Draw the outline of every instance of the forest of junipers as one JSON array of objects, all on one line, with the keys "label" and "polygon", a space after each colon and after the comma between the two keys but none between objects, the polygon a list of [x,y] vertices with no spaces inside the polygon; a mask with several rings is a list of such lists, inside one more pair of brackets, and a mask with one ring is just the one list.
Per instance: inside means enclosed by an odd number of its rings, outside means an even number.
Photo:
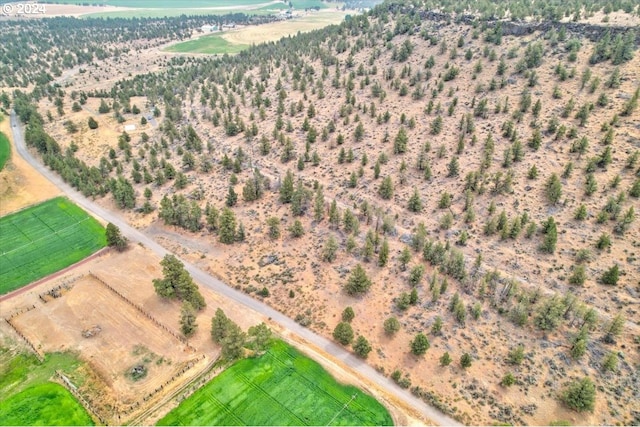
[{"label": "forest of junipers", "polygon": [[[204,236],[240,253],[265,240],[294,258],[279,242],[299,240],[311,258],[318,285],[337,291],[329,303],[342,322],[318,309],[313,290],[293,308],[279,304],[301,293],[285,286],[265,287],[257,294],[299,321],[348,346],[416,394],[466,423],[551,423],[539,408],[551,401],[591,418],[577,418],[577,423],[631,423],[640,421],[638,363],[640,339],[637,304],[640,297],[637,212],[640,195],[639,73],[638,48],[640,8],[632,1],[483,1],[388,1],[366,13],[349,17],[343,24],[250,48],[233,57],[173,57],[161,72],[140,74],[117,82],[110,90],[85,91],[51,84],[56,74],[50,61],[29,69],[48,78],[24,74],[12,81],[3,73],[5,86],[26,87],[1,94],[5,110],[12,105],[26,126],[26,142],[40,151],[44,162],[89,197],[112,195],[115,205],[133,215],[150,216],[193,237]],[[101,99],[100,115],[146,124],[141,107],[153,112],[160,125],[134,137],[123,131],[99,159],[85,157],[76,145],[53,140],[46,131],[56,120],[71,121],[69,136],[86,124],[73,122],[74,104]],[[131,30],[130,38],[177,39],[197,21],[165,20]],[[56,28],[44,25],[25,42],[35,50],[16,59],[27,65],[56,42]],[[126,39],[110,40],[111,27],[134,25],[116,20],[102,22],[104,41],[94,37],[106,56],[117,53],[104,47]],[[51,55],[71,58],[65,68],[93,60],[68,43]],[[411,353],[419,362],[405,369],[382,355]],[[428,380],[434,372],[448,380],[446,390],[432,388]],[[360,318],[365,306],[379,307],[378,318]],[[581,24],[601,33],[594,42],[580,32]],[[637,24],[608,26],[616,13]],[[81,47],[86,33],[68,27]],[[36,105],[48,100],[56,110],[38,111]],[[365,322],[373,324],[385,339],[365,328]],[[545,21],[545,32],[526,29]],[[134,97],[145,97],[146,106],[132,104]]]}]

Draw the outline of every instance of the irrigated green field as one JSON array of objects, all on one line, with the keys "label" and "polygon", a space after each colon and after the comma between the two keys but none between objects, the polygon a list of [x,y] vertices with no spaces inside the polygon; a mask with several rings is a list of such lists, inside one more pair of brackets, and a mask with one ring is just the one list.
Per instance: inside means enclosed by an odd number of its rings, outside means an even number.
[{"label": "irrigated green field", "polygon": [[387,410],[373,398],[355,387],[339,384],[318,364],[282,341],[275,341],[268,352],[260,357],[241,360],[228,368],[159,421],[158,425],[376,425],[392,425],[393,421]]},{"label": "irrigated green field", "polygon": [[[84,0],[56,0],[51,2],[66,4],[75,4],[79,5],[86,4],[112,6],[130,8],[126,10],[89,13],[82,17],[99,18],[159,18],[186,15],[223,15],[236,12],[251,15],[271,14],[275,10],[288,8],[288,3],[270,0],[187,0],[183,1],[165,0],[105,0],[88,2]],[[322,9],[329,7],[320,0],[291,0],[293,7],[299,10],[314,7]]]},{"label": "irrigated green field", "polygon": [[[55,0],[50,3],[73,4],[81,5],[86,4],[148,9],[148,8],[159,9],[195,9],[210,8],[237,7],[240,9],[247,6],[255,6],[270,3],[277,3],[272,0],[185,0],[178,1],[172,0],[105,0],[97,1],[75,0]],[[320,0],[291,0],[293,7],[298,9],[302,9],[310,7],[315,7],[324,8],[328,6]]]},{"label": "irrigated green field", "polygon": [[0,349],[0,425],[93,425],[93,422],[84,409],[67,390],[57,384],[49,382],[56,370],[61,370],[75,381],[80,381],[77,371],[82,363],[70,353],[55,353],[46,355],[44,362],[39,362],[33,354],[20,354],[12,356],[6,349]]},{"label": "irrigated green field", "polygon": [[81,260],[106,245],[104,228],[92,217],[65,198],[55,198],[13,214],[0,218],[0,294],[4,294]]},{"label": "irrigated green field", "polygon": [[165,49],[170,52],[216,54],[225,54],[223,53],[233,54],[237,53],[248,47],[247,45],[235,44],[229,42],[216,33],[212,35],[204,36],[197,39],[176,44]]},{"label": "irrigated green field", "polygon": [[62,426],[76,426],[93,425],[93,421],[86,411],[75,399],[71,393],[59,384],[49,382],[33,386],[3,401],[0,407],[0,425],[7,426],[34,426],[39,425]]},{"label": "irrigated green field", "polygon": [[9,141],[7,137],[4,133],[0,132],[0,171],[3,169],[6,163],[10,156],[11,151],[10,150],[10,145]]}]

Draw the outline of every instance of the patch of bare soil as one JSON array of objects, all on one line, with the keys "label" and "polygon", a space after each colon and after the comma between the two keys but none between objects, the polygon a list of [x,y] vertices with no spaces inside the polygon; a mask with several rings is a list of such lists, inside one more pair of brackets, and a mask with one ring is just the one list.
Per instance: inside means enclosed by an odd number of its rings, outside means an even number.
[{"label": "patch of bare soil", "polygon": [[11,156],[2,171],[0,171],[0,217],[23,208],[54,197],[59,194],[59,190],[47,180],[40,175],[17,154],[15,147],[8,117],[6,117],[0,124],[0,129],[9,139],[11,143]]}]

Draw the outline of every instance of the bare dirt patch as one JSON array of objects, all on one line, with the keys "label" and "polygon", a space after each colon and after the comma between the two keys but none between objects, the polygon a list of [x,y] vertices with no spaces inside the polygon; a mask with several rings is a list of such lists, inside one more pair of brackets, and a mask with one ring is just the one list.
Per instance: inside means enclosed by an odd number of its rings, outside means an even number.
[{"label": "bare dirt patch", "polygon": [[328,11],[323,11],[316,12],[306,12],[300,16],[290,20],[275,22],[257,26],[249,26],[222,33],[222,38],[232,43],[247,45],[275,41],[287,36],[294,35],[298,32],[307,32],[322,28],[332,24],[337,24],[341,22],[348,13],[336,10]]},{"label": "bare dirt patch", "polygon": [[0,173],[0,217],[20,209],[50,198],[54,197],[59,194],[59,190],[47,180],[40,175],[17,154],[8,117],[6,117],[0,124],[0,130],[7,135],[11,143],[11,156],[5,167]]}]

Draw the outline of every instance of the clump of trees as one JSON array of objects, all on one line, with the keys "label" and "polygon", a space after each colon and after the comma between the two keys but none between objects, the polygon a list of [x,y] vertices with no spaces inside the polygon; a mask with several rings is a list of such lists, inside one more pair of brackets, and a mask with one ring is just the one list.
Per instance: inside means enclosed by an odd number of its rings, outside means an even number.
[{"label": "clump of trees", "polygon": [[120,229],[112,223],[108,223],[106,229],[105,234],[108,247],[113,247],[120,252],[126,250],[128,246],[128,239],[122,235]]},{"label": "clump of trees", "polygon": [[167,254],[160,263],[163,268],[163,279],[153,279],[153,284],[156,292],[159,296],[169,299],[176,299],[189,302],[194,309],[199,311],[206,307],[206,303],[197,286],[180,261],[173,254]]}]

